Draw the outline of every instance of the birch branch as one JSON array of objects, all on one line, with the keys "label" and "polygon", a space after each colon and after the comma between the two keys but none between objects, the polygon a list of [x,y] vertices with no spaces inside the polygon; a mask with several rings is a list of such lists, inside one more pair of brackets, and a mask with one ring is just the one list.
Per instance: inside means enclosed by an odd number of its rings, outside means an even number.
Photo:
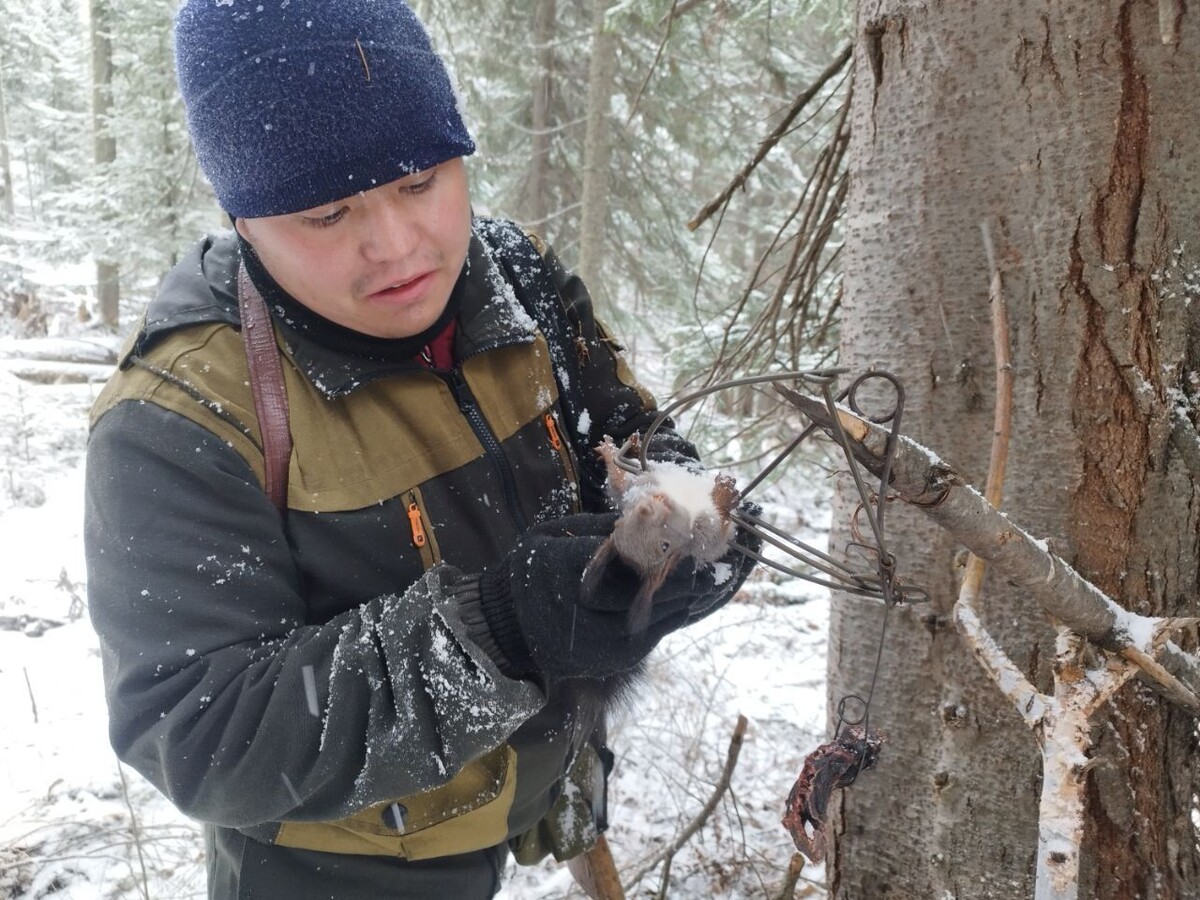
[{"label": "birch branch", "polygon": [[[1037,540],[1008,519],[934,453],[903,435],[897,437],[890,487],[900,498],[916,506],[978,557],[995,565],[1012,583],[1029,591],[1046,612],[1095,644],[1118,654],[1132,648],[1134,660],[1145,655],[1157,658],[1161,666],[1146,673],[1153,688],[1200,717],[1200,663],[1165,638],[1174,630],[1197,623],[1195,619],[1148,618],[1124,609]],[[882,428],[839,406],[836,425],[823,402],[787,389],[776,387],[822,430],[844,431],[856,459],[876,476],[881,473],[889,436]]]},{"label": "birch branch", "polygon": [[1087,774],[1091,764],[1089,753],[1092,746],[1091,718],[1138,670],[1135,665],[1112,658],[1104,671],[1098,673],[1085,670],[1081,658],[1086,648],[1083,637],[1061,627],[1056,644],[1054,697],[1046,697],[1045,716],[1037,733],[1042,752],[1043,773],[1039,812],[1039,833],[1034,900],[1077,900],[1085,821]]},{"label": "birch branch", "polygon": [[[986,563],[972,553],[954,613],[962,635],[1004,696],[1009,698],[1037,737],[1042,755],[1042,788],[1039,803],[1039,830],[1035,879],[1035,900],[1077,900],[1086,810],[1087,771],[1092,740],[1090,723],[1093,715],[1138,669],[1132,664],[1113,660],[1102,670],[1088,670],[1082,665],[1087,645],[1084,638],[1060,626],[1056,644],[1053,697],[1040,693],[991,636],[976,611]],[[989,294],[992,311],[996,382],[995,423],[984,499],[997,510],[1001,506],[1012,423],[1012,374],[1008,317],[1002,281],[986,225],[983,230],[992,272]]]}]

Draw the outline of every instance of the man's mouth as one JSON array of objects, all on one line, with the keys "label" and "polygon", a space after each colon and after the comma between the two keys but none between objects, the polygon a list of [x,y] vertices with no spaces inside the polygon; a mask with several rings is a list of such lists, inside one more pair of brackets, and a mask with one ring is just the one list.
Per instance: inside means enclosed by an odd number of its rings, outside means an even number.
[{"label": "man's mouth", "polygon": [[400,302],[415,299],[423,292],[433,276],[434,272],[426,272],[407,279],[402,279],[386,286],[367,295],[369,299],[387,302]]}]

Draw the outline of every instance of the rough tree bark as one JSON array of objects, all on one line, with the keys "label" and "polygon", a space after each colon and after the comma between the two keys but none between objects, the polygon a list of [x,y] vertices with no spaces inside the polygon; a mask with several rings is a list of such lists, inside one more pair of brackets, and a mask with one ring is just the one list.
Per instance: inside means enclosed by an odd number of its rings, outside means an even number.
[{"label": "rough tree bark", "polygon": [[[989,266],[979,226],[989,224],[1010,305],[1016,392],[1005,511],[1115,599],[1143,614],[1196,615],[1200,607],[1200,472],[1187,464],[1186,441],[1171,433],[1183,418],[1195,429],[1200,388],[1200,157],[1194,99],[1200,95],[1200,15],[1171,0],[1008,0],[971,4],[861,0],[858,12],[847,231],[842,363],[857,371],[875,365],[899,374],[908,392],[903,429],[982,487],[991,442],[993,373],[988,304]],[[1037,840],[1038,754],[1020,718],[974,662],[951,621],[960,548],[919,513],[892,506],[887,521],[903,575],[930,588],[932,602],[893,614],[870,720],[889,734],[879,767],[839,798],[828,870],[831,897],[858,900],[1031,897]],[[1080,896],[1106,899],[1195,897],[1200,891],[1200,859],[1192,816],[1197,787],[1195,722],[1136,683],[1119,692],[1097,729]],[[1048,690],[1054,635],[1034,603],[992,567],[980,603],[988,628],[1039,689]],[[861,599],[837,597],[831,621],[830,707],[849,694],[867,695],[882,611]],[[834,545],[846,546],[853,500],[843,491],[835,517]]]}]

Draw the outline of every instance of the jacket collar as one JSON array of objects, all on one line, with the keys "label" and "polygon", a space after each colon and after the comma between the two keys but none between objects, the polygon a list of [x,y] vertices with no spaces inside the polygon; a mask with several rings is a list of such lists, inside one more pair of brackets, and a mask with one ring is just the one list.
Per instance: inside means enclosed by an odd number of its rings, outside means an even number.
[{"label": "jacket collar", "polygon": [[[144,324],[133,346],[133,353],[142,355],[166,335],[190,325],[222,323],[241,328],[236,289],[240,257],[235,233],[231,231],[205,237],[168,273],[159,292],[147,309]],[[477,235],[473,233],[464,269],[454,289],[459,312],[455,341],[455,358],[459,363],[472,356],[502,347],[532,342],[537,326],[522,306],[511,282],[512,274]],[[289,357],[319,391],[331,399],[344,395],[373,380],[423,368],[417,361],[335,349],[322,342],[321,328],[298,329],[273,313],[276,326]]]}]

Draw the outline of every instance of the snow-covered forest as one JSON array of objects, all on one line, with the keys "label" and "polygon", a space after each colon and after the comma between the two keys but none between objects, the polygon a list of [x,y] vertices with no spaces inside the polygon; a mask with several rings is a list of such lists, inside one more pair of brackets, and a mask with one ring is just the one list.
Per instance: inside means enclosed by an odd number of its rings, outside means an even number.
[{"label": "snow-covered forest", "polygon": [[[163,898],[203,896],[205,874],[199,832],[108,748],[98,651],[89,621],[81,542],[82,472],[89,406],[162,275],[201,233],[228,227],[190,153],[172,68],[170,24],[174,5],[142,0],[10,0],[0,16],[0,491],[0,679],[4,708],[4,776],[0,783],[0,896],[19,898]],[[742,346],[742,368],[815,365],[827,358],[836,339],[837,235],[831,232],[841,168],[819,155],[836,132],[846,93],[844,61],[800,119],[790,107],[833,61],[846,38],[847,10],[837,3],[808,4],[576,3],[535,0],[519,4],[415,4],[457,77],[465,113],[480,149],[469,168],[476,211],[511,216],[543,233],[589,283],[644,379],[664,398],[709,376],[724,348]],[[658,653],[645,687],[622,714],[613,735],[619,755],[610,841],[619,866],[643,894],[667,883],[673,896],[775,896],[794,852],[778,820],[802,758],[824,738],[825,592],[794,579],[761,575],[735,604],[700,628],[671,638]],[[751,397],[738,394],[685,419],[713,461],[747,478],[796,422],[773,422]],[[779,525],[822,545],[828,521],[829,485],[812,487],[789,466],[762,495]],[[740,714],[749,722],[732,782],[698,833],[671,857],[666,878],[662,858],[715,794]],[[567,870],[553,864],[509,873],[507,898],[561,897],[571,891]],[[743,341],[766,306],[795,306],[788,294],[803,295],[804,307],[784,340],[756,347]],[[692,231],[687,224],[725,190],[768,138],[773,148],[730,202]],[[804,265],[791,258],[797,211],[806,209],[824,231]],[[831,185],[805,206],[796,188],[821,164]],[[822,878],[819,865],[804,871],[796,896],[814,895]],[[820,454],[803,465],[824,477]]]},{"label": "snow-covered forest", "polygon": [[[611,846],[629,896],[902,900],[1189,900],[1200,896],[1200,436],[1200,157],[1193,99],[1200,94],[1200,15],[1178,0],[1015,0],[978,4],[614,0],[433,3],[414,3],[451,65],[480,152],[469,165],[476,211],[511,216],[541,232],[586,279],[641,375],[663,400],[730,379],[839,364],[850,377],[882,368],[904,391],[902,442],[885,439],[864,411],[808,409],[862,467],[893,476],[885,500],[845,476],[851,463],[829,443],[806,442],[756,493],[776,527],[844,559],[893,563],[894,588],[917,601],[893,606],[762,569],[718,616],[665,642],[617,727]],[[108,750],[96,642],[90,629],[79,531],[88,406],[163,273],[198,233],[227,226],[190,154],[171,72],[170,5],[141,0],[10,0],[0,15],[0,448],[0,666],[5,774],[0,781],[0,896],[130,898],[203,896],[199,832]],[[877,766],[830,801],[826,859],[789,878],[795,847],[779,820],[804,758],[832,735],[840,703],[867,698],[883,743]],[[809,421],[767,388],[738,386],[680,416],[709,459],[746,482]],[[580,896],[562,866],[509,871],[507,899]],[[870,508],[888,521],[888,554],[880,554]],[[897,391],[862,398],[869,411],[896,405]]]}]

